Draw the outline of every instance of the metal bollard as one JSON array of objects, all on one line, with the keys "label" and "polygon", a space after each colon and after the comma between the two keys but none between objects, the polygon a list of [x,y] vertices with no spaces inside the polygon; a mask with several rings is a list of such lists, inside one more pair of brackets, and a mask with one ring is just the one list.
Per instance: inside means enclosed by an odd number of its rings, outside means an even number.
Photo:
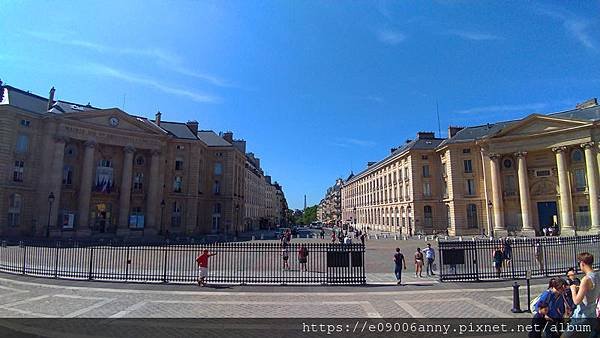
[{"label": "metal bollard", "polygon": [[512,313],[521,313],[523,312],[520,307],[519,289],[520,285],[516,282],[514,282],[513,287],[513,307],[511,310]]}]

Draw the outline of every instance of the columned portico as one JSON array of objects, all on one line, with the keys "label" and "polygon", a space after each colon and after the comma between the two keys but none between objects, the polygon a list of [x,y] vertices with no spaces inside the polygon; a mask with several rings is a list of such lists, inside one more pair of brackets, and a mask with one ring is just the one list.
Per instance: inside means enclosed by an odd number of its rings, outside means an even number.
[{"label": "columned portico", "polygon": [[591,221],[591,231],[595,233],[600,232],[600,211],[598,197],[599,190],[598,173],[598,169],[596,161],[596,151],[594,146],[594,142],[589,142],[581,145],[585,152],[585,156],[588,188],[589,203],[590,207]]},{"label": "columned portico", "polygon": [[499,162],[500,158],[500,154],[489,154],[491,174],[492,192],[493,215],[494,217],[494,235],[497,237],[507,236],[507,232],[504,221],[504,212],[502,195],[500,177],[500,164]]},{"label": "columned portico", "polygon": [[520,203],[522,220],[522,234],[528,236],[535,236],[535,231],[532,224],[532,217],[530,197],[530,191],[526,158],[527,152],[518,152],[513,155],[517,158],[518,172],[518,179]]},{"label": "columned portico", "polygon": [[86,236],[90,234],[91,230],[89,226],[90,202],[93,179],[94,155],[96,145],[96,141],[90,140],[84,143],[83,167],[81,177],[81,183],[79,195],[78,218],[79,218],[78,225],[77,234]]},{"label": "columned portico", "polygon": [[119,205],[119,217],[117,233],[119,235],[128,232],[131,192],[132,176],[133,156],[136,149],[131,146],[126,146],[124,149],[124,157],[122,177]]},{"label": "columned portico", "polygon": [[563,146],[561,147],[556,147],[552,149],[555,154],[559,181],[560,204],[561,224],[561,235],[575,235],[575,230],[573,212],[572,197],[570,185],[569,175],[567,167],[567,148]]},{"label": "columned portico", "polygon": [[55,136],[54,139],[55,144],[50,175],[50,190],[55,196],[50,213],[50,219],[47,221],[54,236],[60,231],[57,225],[59,210],[60,212],[60,203],[62,183],[62,177],[64,161],[64,152],[66,143],[69,138],[62,136]]}]

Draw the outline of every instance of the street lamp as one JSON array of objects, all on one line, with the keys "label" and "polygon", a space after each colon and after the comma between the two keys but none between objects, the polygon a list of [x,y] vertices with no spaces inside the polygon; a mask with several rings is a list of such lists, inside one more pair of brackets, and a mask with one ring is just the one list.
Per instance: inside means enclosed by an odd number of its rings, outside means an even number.
[{"label": "street lamp", "polygon": [[488,208],[487,216],[488,234],[489,236],[493,236],[492,226],[491,215],[493,204],[490,200],[487,204]]},{"label": "street lamp", "polygon": [[161,202],[161,209],[160,226],[160,230],[159,234],[162,235],[163,235],[163,218],[165,206],[165,203],[164,198]]},{"label": "street lamp", "polygon": [[49,238],[50,232],[50,223],[51,217],[52,205],[55,199],[53,192],[50,192],[49,196],[48,197],[49,208],[48,215],[48,219],[46,233],[46,237]]}]

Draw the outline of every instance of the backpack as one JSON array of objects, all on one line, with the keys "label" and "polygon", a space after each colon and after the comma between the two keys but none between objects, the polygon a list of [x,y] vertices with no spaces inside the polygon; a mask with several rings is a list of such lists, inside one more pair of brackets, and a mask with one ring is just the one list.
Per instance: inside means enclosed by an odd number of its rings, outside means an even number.
[{"label": "backpack", "polygon": [[537,307],[536,305],[541,301],[539,300],[543,300],[545,301],[548,296],[549,292],[550,291],[546,290],[532,300],[530,304],[530,308],[531,312],[533,315],[537,314]]}]

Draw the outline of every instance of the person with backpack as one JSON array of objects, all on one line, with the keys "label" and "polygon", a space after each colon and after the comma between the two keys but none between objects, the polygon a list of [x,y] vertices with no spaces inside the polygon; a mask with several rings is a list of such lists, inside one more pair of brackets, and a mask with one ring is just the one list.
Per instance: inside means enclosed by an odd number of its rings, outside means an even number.
[{"label": "person with backpack", "polygon": [[546,316],[547,324],[545,330],[546,338],[559,338],[562,332],[561,331],[564,322],[564,318],[569,315],[564,294],[565,292],[567,283],[564,279],[558,277],[550,279],[548,289],[541,294],[534,308],[536,313],[540,312],[540,306],[543,302],[548,304],[548,312]]},{"label": "person with backpack", "polygon": [[[597,311],[598,301],[600,297],[600,274],[593,269],[593,263],[594,259],[593,255],[587,252],[582,252],[577,257],[580,269],[585,275],[581,280],[580,285],[571,284],[570,289],[572,295],[572,299],[576,307],[571,317],[571,324],[574,327],[579,324],[583,325],[588,324],[592,325],[592,332],[590,337],[598,337],[600,334]],[[565,335],[569,336],[575,333],[575,331],[567,331]]]},{"label": "person with backpack", "polygon": [[306,245],[302,244],[298,250],[298,259],[300,266],[301,271],[305,271],[306,273],[307,269],[306,265],[307,263],[307,257],[309,253],[307,247],[306,249]]}]

